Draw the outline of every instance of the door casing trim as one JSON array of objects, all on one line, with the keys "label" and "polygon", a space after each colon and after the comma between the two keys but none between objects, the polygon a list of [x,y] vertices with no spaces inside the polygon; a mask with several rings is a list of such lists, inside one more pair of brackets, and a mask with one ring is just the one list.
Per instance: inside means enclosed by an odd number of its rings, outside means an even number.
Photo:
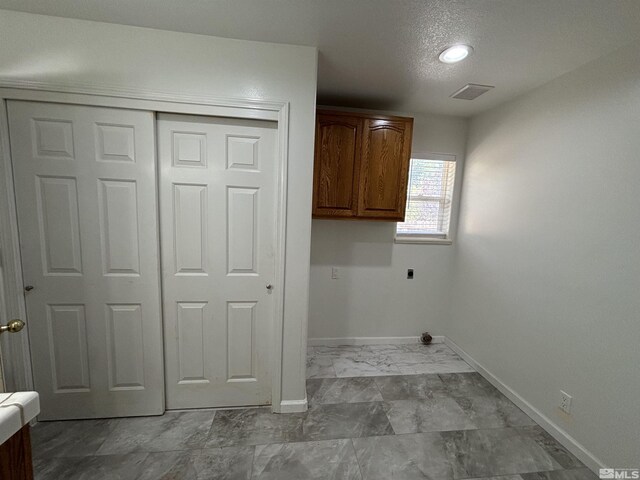
[{"label": "door casing trim", "polygon": [[[254,99],[223,98],[205,95],[190,95],[181,93],[69,83],[62,84],[6,79],[0,77],[0,265],[3,271],[5,281],[3,285],[7,318],[26,318],[26,306],[24,297],[21,258],[10,146],[7,100],[20,100],[118,108],[197,115],[278,121],[277,139],[276,238],[274,291],[275,301],[272,330],[271,353],[272,411],[282,413],[282,364],[284,324],[284,298],[287,213],[289,122],[289,102]],[[3,335],[0,339],[4,363],[4,377],[7,391],[33,390],[33,379],[27,321],[23,335]]]}]

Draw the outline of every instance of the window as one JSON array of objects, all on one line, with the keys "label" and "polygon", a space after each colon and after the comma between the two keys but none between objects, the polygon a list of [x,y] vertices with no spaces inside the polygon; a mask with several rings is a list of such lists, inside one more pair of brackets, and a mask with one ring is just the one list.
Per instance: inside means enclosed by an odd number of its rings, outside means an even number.
[{"label": "window", "polygon": [[448,241],[451,215],[456,163],[453,155],[429,155],[428,158],[411,158],[405,222],[397,223],[396,242],[411,242]]}]

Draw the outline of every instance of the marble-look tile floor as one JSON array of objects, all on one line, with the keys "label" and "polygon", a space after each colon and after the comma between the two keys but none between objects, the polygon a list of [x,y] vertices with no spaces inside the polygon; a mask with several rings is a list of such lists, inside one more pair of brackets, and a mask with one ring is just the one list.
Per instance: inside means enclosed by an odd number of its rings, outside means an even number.
[{"label": "marble-look tile floor", "polygon": [[307,360],[307,372],[308,378],[343,378],[375,376],[452,373],[473,372],[474,370],[448,347],[440,343],[426,347],[420,344],[400,345],[376,345],[329,347],[310,347]]},{"label": "marble-look tile floor", "polygon": [[36,478],[44,480],[100,479],[191,480],[438,480],[593,480],[597,477],[444,344],[428,345],[386,345],[331,347],[313,347],[309,348],[307,391],[310,411],[298,414],[272,414],[269,407],[247,409],[176,411],[157,417],[148,417],[39,423],[32,430],[32,440]]}]

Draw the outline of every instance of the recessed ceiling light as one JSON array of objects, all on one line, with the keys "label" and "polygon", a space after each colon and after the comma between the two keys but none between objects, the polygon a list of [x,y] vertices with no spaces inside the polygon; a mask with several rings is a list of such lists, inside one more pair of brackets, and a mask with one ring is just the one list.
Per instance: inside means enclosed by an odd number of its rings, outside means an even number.
[{"label": "recessed ceiling light", "polygon": [[461,44],[459,45],[454,45],[447,48],[440,53],[439,58],[441,62],[449,64],[456,63],[463,60],[467,57],[473,52],[473,48],[468,45]]}]

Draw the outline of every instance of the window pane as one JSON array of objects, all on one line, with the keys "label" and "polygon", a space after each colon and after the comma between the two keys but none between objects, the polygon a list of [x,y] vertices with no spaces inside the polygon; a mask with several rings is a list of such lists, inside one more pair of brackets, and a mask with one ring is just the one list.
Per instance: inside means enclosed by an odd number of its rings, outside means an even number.
[{"label": "window pane", "polygon": [[434,161],[419,159],[414,159],[412,162],[412,172],[409,195],[412,197],[417,196],[442,196],[445,180],[443,176],[445,170],[444,165],[447,162],[439,161]]},{"label": "window pane", "polygon": [[438,201],[417,201],[413,202],[409,202],[406,209],[405,222],[398,223],[397,232],[403,234],[437,233],[437,227],[441,209],[441,203]]},{"label": "window pane", "polygon": [[411,165],[406,208],[405,221],[397,224],[397,235],[447,235],[449,228],[453,187],[455,176],[455,162],[451,161],[416,159],[411,159]]}]

